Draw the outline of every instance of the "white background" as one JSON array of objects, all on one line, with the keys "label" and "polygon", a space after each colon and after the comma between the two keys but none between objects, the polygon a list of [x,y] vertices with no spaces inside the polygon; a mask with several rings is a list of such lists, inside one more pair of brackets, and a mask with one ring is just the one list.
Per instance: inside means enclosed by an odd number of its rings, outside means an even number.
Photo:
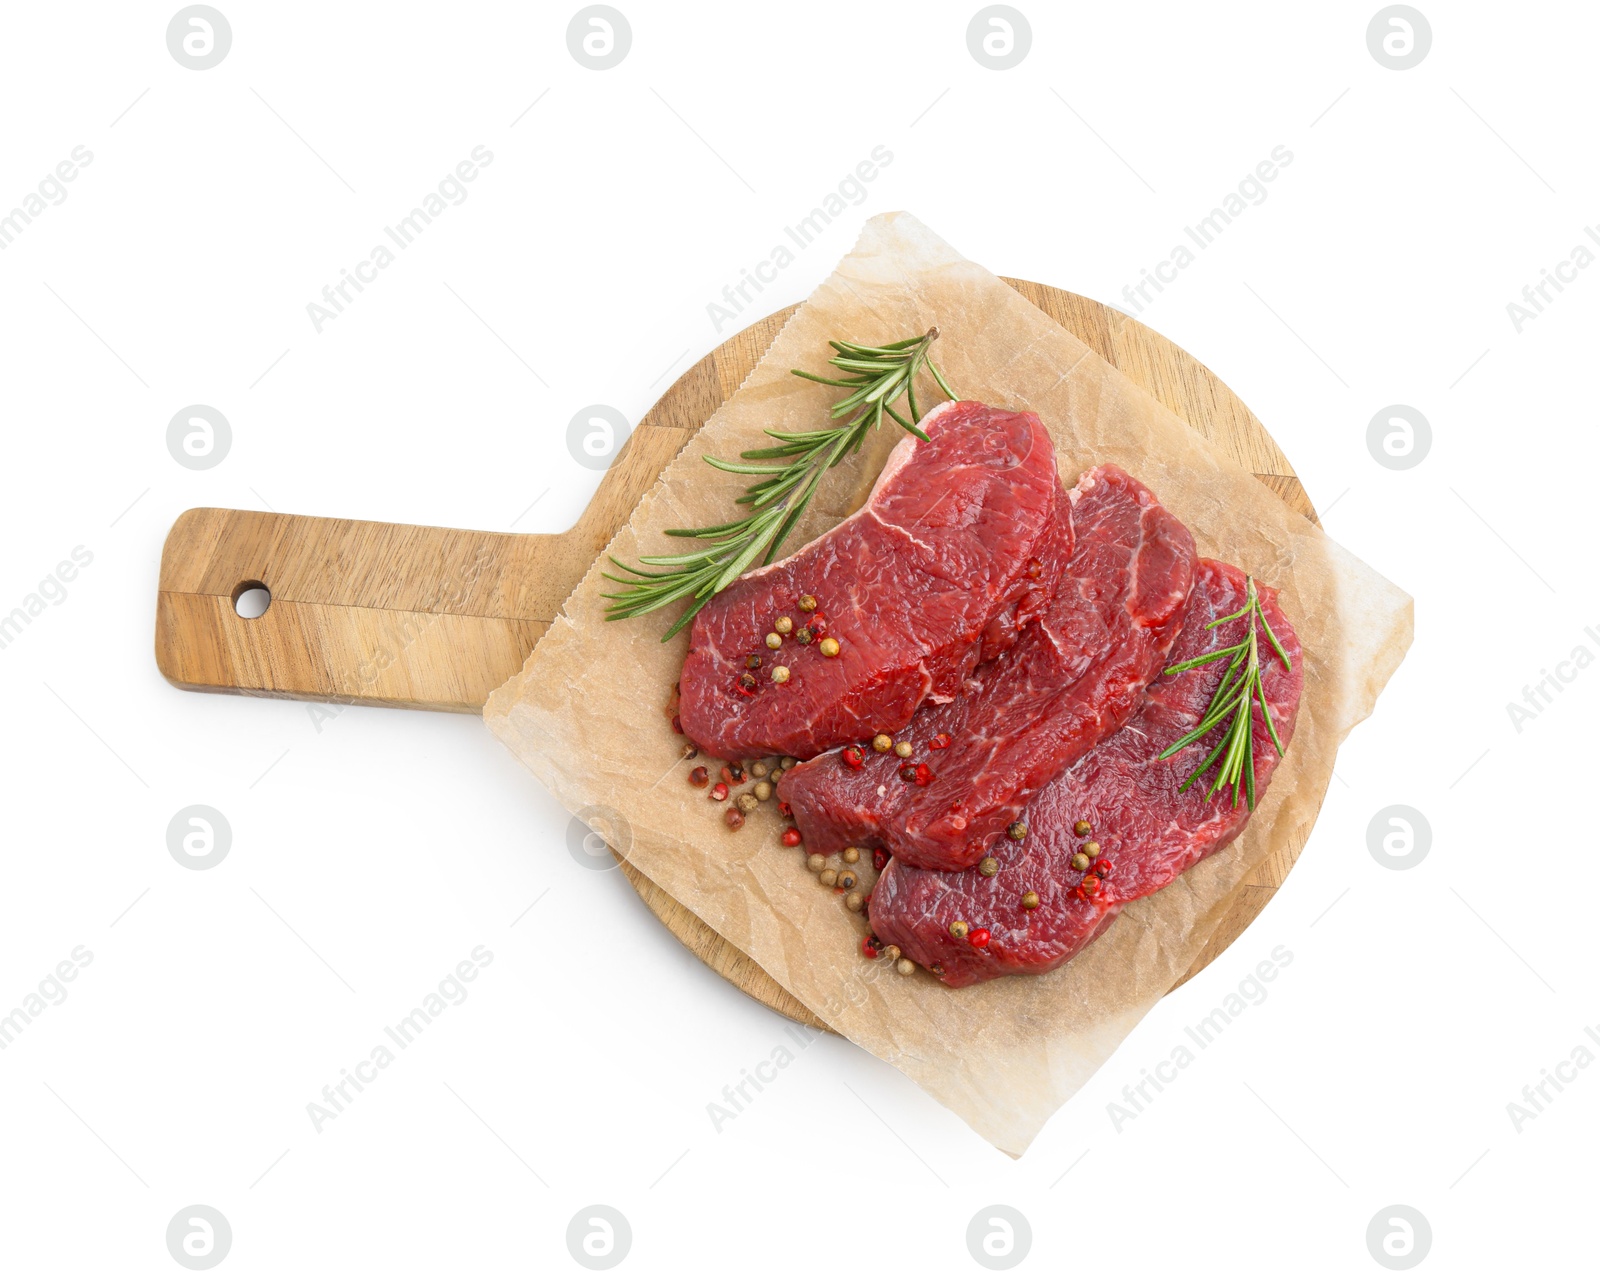
[{"label": "white background", "polygon": [[[1598,672],[1585,672],[1519,733],[1505,708],[1600,625],[1592,562],[1593,368],[1600,270],[1586,271],[1518,334],[1505,308],[1597,220],[1593,6],[1423,4],[1434,43],[1414,70],[1381,67],[1365,43],[1375,4],[1021,4],[1033,47],[1015,70],[981,67],[965,42],[976,4],[689,5],[621,0],[633,46],[615,70],[579,66],[565,40],[576,5],[340,6],[220,0],[234,43],[218,67],[194,72],[166,50],[167,5],[8,6],[0,66],[0,211],[22,200],[79,144],[94,160],[0,255],[1,614],[20,604],[80,544],[94,560],[0,655],[8,825],[0,862],[0,1014],[82,944],[94,959],[0,1056],[0,1243],[13,1272],[177,1272],[162,1237],[179,1207],[208,1203],[233,1225],[225,1272],[565,1270],[568,1219],[594,1201],[622,1210],[634,1231],[625,1270],[976,1269],[963,1237],[980,1206],[1008,1203],[1031,1221],[1030,1269],[1378,1271],[1364,1237],[1374,1213],[1397,1202],[1422,1211],[1434,1232],[1425,1270],[1490,1271],[1586,1262],[1600,1068],[1587,1069],[1519,1132],[1506,1108],[1600,1023],[1591,916],[1599,875],[1589,814]],[[1417,642],[1372,719],[1352,736],[1305,856],[1261,918],[1211,969],[1161,1004],[1018,1162],[997,1153],[892,1069],[839,1040],[818,1040],[719,1133],[706,1106],[785,1040],[782,1021],[696,964],[611,874],[583,871],[565,851],[566,816],[473,718],[353,708],[318,728],[304,705],[178,693],[159,678],[150,649],[159,550],[178,512],[205,504],[529,532],[569,526],[600,478],[568,455],[566,422],[584,404],[612,403],[631,420],[719,338],[706,307],[879,144],[894,160],[744,316],[803,298],[876,212],[904,207],[987,267],[1113,301],[1279,144],[1294,162],[1141,316],[1215,369],[1271,427],[1339,540],[1416,596]],[[305,1109],[478,944],[495,954],[469,994],[320,1134]],[[1106,1109],[1278,944],[1294,956],[1269,993],[1120,1133]],[[479,144],[493,165],[320,335],[306,306]],[[234,431],[225,462],[197,473],[167,454],[167,421],[188,403],[215,405]],[[193,802],[221,809],[234,832],[226,861],[197,873],[167,854],[167,821]],[[1416,869],[1391,871],[1367,851],[1368,820],[1394,802],[1425,813],[1433,849]],[[1398,402],[1428,417],[1433,448],[1415,469],[1383,469],[1365,446],[1372,415]]]}]

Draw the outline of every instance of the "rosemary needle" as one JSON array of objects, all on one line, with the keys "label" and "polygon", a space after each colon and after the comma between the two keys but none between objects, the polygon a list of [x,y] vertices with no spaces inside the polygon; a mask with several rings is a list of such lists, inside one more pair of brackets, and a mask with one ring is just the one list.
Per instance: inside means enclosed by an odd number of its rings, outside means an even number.
[{"label": "rosemary needle", "polygon": [[1163,671],[1169,676],[1227,658],[1229,664],[1208,708],[1197,727],[1165,749],[1157,760],[1170,758],[1230,718],[1216,746],[1179,787],[1183,792],[1215,764],[1218,771],[1210,786],[1208,796],[1230,786],[1235,808],[1242,792],[1252,812],[1255,804],[1255,773],[1253,755],[1253,706],[1258,704],[1270,738],[1280,758],[1285,752],[1275,729],[1262,682],[1257,630],[1258,623],[1287,672],[1293,666],[1265,617],[1253,578],[1246,576],[1246,601],[1238,611],[1210,622],[1208,630],[1247,617],[1247,633],[1239,643],[1178,664]]},{"label": "rosemary needle", "polygon": [[[849,391],[831,409],[830,418],[844,423],[806,432],[765,431],[777,444],[743,452],[737,463],[707,455],[702,459],[717,469],[755,479],[736,503],[751,507],[747,516],[719,525],[666,531],[668,536],[706,541],[706,546],[681,554],[640,556],[641,568],[610,559],[626,576],[602,573],[625,588],[610,594],[606,620],[632,618],[685,599],[689,604],[661,640],[668,641],[715,595],[753,566],[758,558],[770,564],[806,509],[826,472],[862,446],[867,434],[886,417],[923,440],[915,388],[916,375],[926,366],[939,390],[950,399],[957,398],[928,355],[939,329],[933,328],[923,335],[876,347],[830,340],[835,356],[828,362],[843,375],[826,377],[794,368],[792,375]],[[903,395],[907,416],[893,406]]]}]

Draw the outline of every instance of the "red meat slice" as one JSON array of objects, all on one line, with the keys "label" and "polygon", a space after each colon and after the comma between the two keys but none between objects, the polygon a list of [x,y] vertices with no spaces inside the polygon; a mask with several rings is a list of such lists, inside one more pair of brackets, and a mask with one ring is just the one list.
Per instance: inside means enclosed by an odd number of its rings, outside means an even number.
[{"label": "red meat slice", "polygon": [[[1035,793],[1128,719],[1165,663],[1194,579],[1195,552],[1191,534],[1147,489],[1115,465],[1086,471],[1065,506],[1072,533],[1047,551],[1046,558],[1070,549],[1049,607],[1007,654],[976,671],[956,700],[923,708],[902,735],[915,746],[912,761],[871,753],[862,769],[850,770],[837,754],[828,754],[790,770],[779,786],[810,849],[827,855],[847,845],[883,847],[906,865],[951,871],[977,863],[1019,815]],[[930,751],[930,740],[948,736],[948,748]]]},{"label": "red meat slice", "polygon": [[[1180,792],[1179,786],[1216,744],[1214,735],[1162,762],[1157,755],[1200,722],[1218,685],[1226,661],[1157,679],[1136,717],[1040,793],[1027,809],[1025,841],[1004,841],[991,852],[1001,865],[992,879],[974,870],[953,873],[922,871],[894,859],[886,868],[870,896],[872,931],[922,965],[938,968],[944,984],[960,987],[1009,974],[1040,974],[1061,966],[1108,926],[1125,903],[1153,893],[1207,856],[1227,846],[1243,829],[1250,813],[1243,801],[1235,808],[1229,791],[1208,797],[1208,776]],[[1202,559],[1180,637],[1170,656],[1174,664],[1238,642],[1246,633],[1244,618],[1208,631],[1207,624],[1244,606],[1246,582],[1242,571],[1224,564]],[[1279,738],[1287,750],[1293,733],[1303,679],[1300,645],[1273,592],[1258,585],[1264,614],[1294,666],[1286,672],[1262,639],[1263,684]],[[1069,864],[1085,840],[1072,831],[1079,820],[1088,822],[1110,869],[1097,894],[1081,901],[1072,894],[1084,875]],[[1280,760],[1257,710],[1252,740],[1258,802]],[[981,949],[948,933],[957,919],[990,930],[990,942]],[[1029,890],[1040,895],[1040,907],[1029,912],[1020,903]]]},{"label": "red meat slice", "polygon": [[[1062,499],[1051,439],[1036,416],[961,401],[936,407],[921,421],[929,441],[907,437],[895,446],[864,508],[786,559],[742,576],[697,615],[679,685],[678,715],[686,736],[707,753],[730,760],[777,753],[807,758],[866,733],[903,728],[923,702],[954,696],[979,659],[1002,651],[1047,602],[1051,581],[1035,556]],[[789,635],[776,653],[764,645],[779,615],[841,643],[835,659]],[[797,602],[808,593],[819,601],[816,614],[800,612]],[[770,673],[780,664],[790,670],[787,683],[774,683]],[[755,687],[741,690],[740,677],[751,672]]]}]

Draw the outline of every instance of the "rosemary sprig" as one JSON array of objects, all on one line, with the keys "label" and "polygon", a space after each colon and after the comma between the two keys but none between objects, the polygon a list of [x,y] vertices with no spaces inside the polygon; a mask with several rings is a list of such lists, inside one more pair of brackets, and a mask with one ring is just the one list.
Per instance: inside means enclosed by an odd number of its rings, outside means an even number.
[{"label": "rosemary sprig", "polygon": [[1227,658],[1229,665],[1199,726],[1161,752],[1158,760],[1169,759],[1231,717],[1216,746],[1179,788],[1184,791],[1215,764],[1218,769],[1207,796],[1232,786],[1233,806],[1237,807],[1242,789],[1251,812],[1255,802],[1255,776],[1253,756],[1253,702],[1258,704],[1270,737],[1280,757],[1284,754],[1265,696],[1258,647],[1258,623],[1287,672],[1292,663],[1264,616],[1253,578],[1247,577],[1247,598],[1241,610],[1210,622],[1208,630],[1248,616],[1247,635],[1237,644],[1180,663],[1163,671],[1169,676]]},{"label": "rosemary sprig", "polygon": [[[769,564],[808,506],[824,474],[861,446],[867,434],[887,417],[921,440],[927,437],[917,425],[922,415],[916,399],[915,378],[925,366],[948,399],[957,398],[928,356],[938,328],[921,335],[878,347],[830,340],[835,356],[828,362],[844,375],[829,378],[793,368],[794,376],[849,391],[831,408],[830,418],[844,423],[817,430],[791,433],[767,430],[777,445],[743,452],[738,463],[706,455],[703,459],[715,468],[756,479],[737,502],[752,509],[745,517],[719,525],[666,531],[667,536],[707,540],[707,546],[679,555],[640,556],[640,564],[662,571],[648,571],[611,559],[626,576],[603,574],[625,588],[611,595],[606,620],[628,619],[687,598],[689,605],[661,639],[667,642],[714,596],[751,567],[761,555]],[[896,410],[893,403],[904,395],[908,416]]]}]

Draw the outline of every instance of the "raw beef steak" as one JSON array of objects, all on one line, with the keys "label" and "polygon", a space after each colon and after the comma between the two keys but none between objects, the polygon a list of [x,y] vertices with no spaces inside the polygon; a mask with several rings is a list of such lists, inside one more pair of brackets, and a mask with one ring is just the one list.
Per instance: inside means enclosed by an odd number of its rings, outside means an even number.
[{"label": "raw beef steak", "polygon": [[[739,759],[776,753],[808,758],[845,741],[904,726],[922,702],[952,697],[979,659],[1004,649],[1048,601],[1050,580],[1036,556],[1063,500],[1051,440],[1037,416],[958,401],[939,405],[922,419],[927,443],[908,436],[895,447],[863,508],[786,559],[743,576],[714,598],[695,618],[680,682],[679,719],[690,741],[715,757]],[[795,629],[775,652],[764,645],[780,615],[791,617]],[[823,656],[817,643],[824,635],[837,638],[841,649],[834,659]],[[787,683],[774,683],[771,672],[779,665],[789,670]],[[814,614],[798,609],[805,594],[818,600]],[[817,641],[799,641],[802,627]]]},{"label": "raw beef steak", "polygon": [[[870,922],[880,940],[936,971],[947,985],[960,987],[1008,974],[1045,973],[1064,963],[1109,925],[1124,904],[1160,889],[1202,859],[1228,845],[1243,828],[1250,812],[1242,801],[1236,808],[1228,791],[1207,797],[1210,774],[1180,793],[1179,786],[1215,745],[1216,733],[1167,760],[1156,760],[1161,750],[1193,729],[1208,708],[1226,661],[1158,679],[1149,689],[1140,711],[1122,730],[1095,748],[1035,798],[1026,812],[1027,836],[1021,843],[1004,840],[991,851],[1001,867],[990,879],[975,871],[929,872],[892,860],[871,893]],[[1232,566],[1202,559],[1179,639],[1170,656],[1174,664],[1240,641],[1246,631],[1244,618],[1208,631],[1209,621],[1238,610],[1245,602],[1245,576]],[[1286,672],[1262,637],[1263,683],[1280,741],[1289,748],[1304,676],[1300,646],[1272,591],[1258,586],[1264,614],[1294,666]],[[1084,877],[1069,862],[1091,836],[1111,865],[1096,894],[1081,900],[1073,893]],[[1279,760],[1257,709],[1252,740],[1258,802],[1263,795]],[[955,920],[990,930],[989,943],[981,949],[949,934]],[[1020,902],[1029,890],[1039,894],[1040,906],[1029,912]],[[1092,826],[1089,837],[1074,835],[1079,820]]]},{"label": "raw beef steak", "polygon": [[[1086,471],[1072,492],[1063,517],[1071,523],[1070,551],[1048,608],[1005,655],[976,671],[953,701],[924,707],[902,735],[915,747],[911,760],[867,751],[865,765],[853,770],[837,752],[790,770],[780,785],[809,850],[829,854],[847,845],[881,846],[907,865],[953,871],[979,862],[1033,796],[1095,744],[1122,726],[1165,663],[1192,585],[1195,557],[1192,535],[1144,486],[1114,465]],[[869,722],[861,735],[894,728]]]}]

